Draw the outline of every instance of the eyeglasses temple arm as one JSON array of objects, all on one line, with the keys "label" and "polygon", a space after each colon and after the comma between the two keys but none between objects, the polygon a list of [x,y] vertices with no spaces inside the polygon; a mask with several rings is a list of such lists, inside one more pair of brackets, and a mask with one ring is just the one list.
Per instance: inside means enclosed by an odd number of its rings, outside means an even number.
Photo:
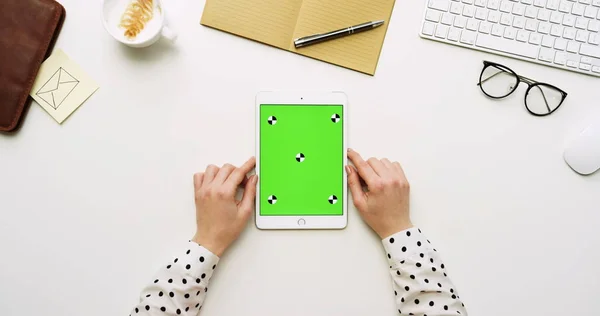
[{"label": "eyeglasses temple arm", "polygon": [[540,86],[534,86],[538,89],[539,89],[545,102],[545,104],[549,112],[553,112],[552,111],[550,108],[544,92],[541,88]]},{"label": "eyeglasses temple arm", "polygon": [[497,75],[503,72],[505,72],[507,72],[501,69],[498,70],[501,70],[502,72],[498,72],[491,76],[483,80],[479,80],[481,81],[477,83],[478,86],[484,83],[488,80],[491,79]]}]

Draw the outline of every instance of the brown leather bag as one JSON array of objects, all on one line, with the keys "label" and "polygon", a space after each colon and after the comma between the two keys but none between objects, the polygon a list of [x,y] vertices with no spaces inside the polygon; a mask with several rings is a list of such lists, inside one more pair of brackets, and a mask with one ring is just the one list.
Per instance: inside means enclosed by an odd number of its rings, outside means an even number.
[{"label": "brown leather bag", "polygon": [[41,64],[50,53],[65,18],[65,11],[63,6],[53,0],[0,0],[0,131],[13,131],[18,127],[27,106],[31,101],[29,94]]}]

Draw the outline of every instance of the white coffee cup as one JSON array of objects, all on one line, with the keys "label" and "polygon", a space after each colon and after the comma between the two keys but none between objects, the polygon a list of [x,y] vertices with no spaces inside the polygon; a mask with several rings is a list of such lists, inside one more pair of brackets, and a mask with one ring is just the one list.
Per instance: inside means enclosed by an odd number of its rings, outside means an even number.
[{"label": "white coffee cup", "polygon": [[128,46],[138,48],[150,46],[159,40],[161,36],[174,41],[178,35],[166,26],[164,10],[161,0],[153,0],[154,8],[154,16],[145,26],[139,34],[135,38],[131,39],[127,38],[124,34],[124,29],[119,26],[123,14],[132,0],[102,0],[103,12],[102,18],[104,27],[109,34],[118,41]]}]

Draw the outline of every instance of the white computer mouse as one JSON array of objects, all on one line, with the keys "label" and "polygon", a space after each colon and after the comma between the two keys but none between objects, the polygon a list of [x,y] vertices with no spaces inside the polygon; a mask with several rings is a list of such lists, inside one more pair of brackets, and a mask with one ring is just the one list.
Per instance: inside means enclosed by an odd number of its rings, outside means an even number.
[{"label": "white computer mouse", "polygon": [[600,169],[600,122],[588,126],[570,146],[564,151],[564,158],[568,165],[576,172],[583,175],[589,175]]}]

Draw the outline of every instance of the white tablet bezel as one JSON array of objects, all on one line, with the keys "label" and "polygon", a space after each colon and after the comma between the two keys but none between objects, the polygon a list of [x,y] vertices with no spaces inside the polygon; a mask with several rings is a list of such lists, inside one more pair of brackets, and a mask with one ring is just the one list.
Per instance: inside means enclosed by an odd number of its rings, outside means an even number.
[{"label": "white tablet bezel", "polygon": [[[341,104],[343,107],[343,148],[344,166],[347,165],[347,131],[348,111],[348,103],[346,94],[342,92],[261,92],[256,97],[256,174],[260,175],[260,124],[260,104],[304,105],[307,104],[317,105],[337,105]],[[338,216],[260,216],[260,176],[258,177],[255,216],[256,226],[260,229],[342,229],[347,226],[348,210],[348,201],[347,178],[345,170],[343,173],[343,214]]]}]

